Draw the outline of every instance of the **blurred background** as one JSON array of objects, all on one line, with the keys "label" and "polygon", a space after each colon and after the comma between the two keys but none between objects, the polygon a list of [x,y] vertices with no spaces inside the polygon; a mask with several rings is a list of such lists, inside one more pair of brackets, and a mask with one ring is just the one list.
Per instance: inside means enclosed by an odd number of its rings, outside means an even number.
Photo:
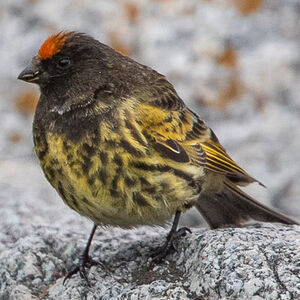
[{"label": "blurred background", "polygon": [[[87,33],[103,42],[166,75],[173,84],[182,98],[215,132],[231,156],[252,175],[264,183],[267,190],[254,184],[246,190],[261,201],[299,219],[300,213],[300,8],[300,0],[113,0],[65,0],[1,0],[0,5],[0,197],[0,222],[6,226],[21,224],[58,224],[84,230],[90,227],[89,223],[64,205],[44,177],[34,154],[31,132],[32,120],[39,93],[38,88],[16,80],[19,73],[36,53],[47,36],[61,30],[75,30]],[[201,218],[190,211],[182,221],[188,225],[200,225]]]}]

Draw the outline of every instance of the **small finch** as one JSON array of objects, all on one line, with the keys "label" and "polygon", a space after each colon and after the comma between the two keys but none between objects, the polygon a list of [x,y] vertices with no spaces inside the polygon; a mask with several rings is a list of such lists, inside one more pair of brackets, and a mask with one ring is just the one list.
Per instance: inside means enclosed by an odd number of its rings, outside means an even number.
[{"label": "small finch", "polygon": [[165,243],[156,254],[155,260],[160,261],[174,245],[174,240],[186,233],[186,228],[176,230],[181,212],[195,206],[211,228],[230,226],[238,226],[250,219],[269,222],[280,222],[286,224],[296,224],[296,222],[264,206],[238,188],[258,181],[252,177],[231,159],[212,130],[193,112],[186,106],[173,87],[163,75],[123,55],[85,34],[74,32],[61,32],[49,37],[42,45],[30,65],[21,72],[18,78],[39,85],[41,94],[37,107],[33,124],[34,147],[46,177],[67,205],[82,215],[87,217],[95,223],[79,263],[72,268],[66,278],[78,272],[87,280],[86,268],[95,263],[89,256],[89,249],[93,236],[98,225],[109,225],[130,228],[140,225],[162,225],[175,215],[172,227]]}]

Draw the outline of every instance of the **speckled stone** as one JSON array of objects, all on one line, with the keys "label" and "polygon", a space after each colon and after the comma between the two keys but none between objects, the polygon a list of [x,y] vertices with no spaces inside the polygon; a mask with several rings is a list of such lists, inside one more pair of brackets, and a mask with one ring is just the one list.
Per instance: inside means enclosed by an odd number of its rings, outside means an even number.
[{"label": "speckled stone", "polygon": [[81,299],[220,299],[298,299],[300,295],[300,227],[265,224],[245,227],[216,230],[193,229],[193,233],[178,242],[179,252],[170,254],[164,262],[158,265],[154,264],[150,258],[153,250],[164,241],[167,231],[163,229],[143,228],[130,231],[119,229],[98,229],[91,252],[93,258],[102,262],[109,268],[109,273],[100,267],[92,267],[87,274],[92,287],[88,287],[78,274],[63,284],[63,277],[81,252],[86,236],[55,227],[29,226],[1,228],[0,239],[5,246],[0,254],[0,299]]}]

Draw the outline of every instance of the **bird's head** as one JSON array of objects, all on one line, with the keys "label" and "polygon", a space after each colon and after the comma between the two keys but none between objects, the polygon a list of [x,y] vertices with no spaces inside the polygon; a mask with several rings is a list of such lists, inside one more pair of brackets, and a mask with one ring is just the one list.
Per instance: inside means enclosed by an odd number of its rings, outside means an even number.
[{"label": "bird's head", "polygon": [[47,100],[52,99],[48,107],[54,111],[60,111],[63,113],[70,110],[75,107],[81,107],[90,103],[94,98],[101,99],[108,104],[110,95],[114,95],[114,99],[119,97],[116,93],[125,93],[129,89],[130,82],[128,73],[132,74],[136,73],[129,70],[133,65],[139,65],[132,60],[123,56],[112,49],[89,36],[78,32],[62,32],[50,36],[41,46],[37,54],[26,68],[19,74],[18,79],[28,82],[39,84],[42,95],[46,96]]},{"label": "bird's head", "polygon": [[35,83],[42,87],[50,83],[57,82],[61,82],[73,76],[81,77],[82,80],[88,74],[95,73],[96,68],[99,75],[101,68],[105,69],[107,60],[107,47],[96,40],[87,35],[75,32],[61,32],[47,38],[41,46],[36,56],[32,60],[30,64],[19,74],[18,79],[28,82]]}]

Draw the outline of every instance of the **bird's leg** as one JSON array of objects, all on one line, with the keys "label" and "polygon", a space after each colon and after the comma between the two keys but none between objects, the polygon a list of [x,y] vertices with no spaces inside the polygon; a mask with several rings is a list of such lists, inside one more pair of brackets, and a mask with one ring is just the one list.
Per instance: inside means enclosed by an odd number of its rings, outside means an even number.
[{"label": "bird's leg", "polygon": [[80,276],[85,280],[88,286],[90,286],[86,273],[86,268],[88,268],[95,265],[100,265],[104,267],[101,263],[97,262],[90,258],[89,253],[89,251],[93,237],[97,228],[97,227],[96,223],[94,225],[91,232],[89,237],[85,248],[79,259],[79,263],[73,266],[72,268],[65,277],[63,283],[64,285],[66,281],[66,280],[70,279],[73,275],[79,272]]},{"label": "bird's leg", "polygon": [[161,247],[156,251],[155,251],[153,260],[156,262],[161,262],[170,251],[173,250],[178,251],[177,245],[175,243],[176,239],[180,238],[186,235],[187,232],[191,233],[190,229],[186,227],[183,227],[177,230],[178,223],[180,218],[181,212],[177,210],[173,221],[172,227],[163,246]]}]

